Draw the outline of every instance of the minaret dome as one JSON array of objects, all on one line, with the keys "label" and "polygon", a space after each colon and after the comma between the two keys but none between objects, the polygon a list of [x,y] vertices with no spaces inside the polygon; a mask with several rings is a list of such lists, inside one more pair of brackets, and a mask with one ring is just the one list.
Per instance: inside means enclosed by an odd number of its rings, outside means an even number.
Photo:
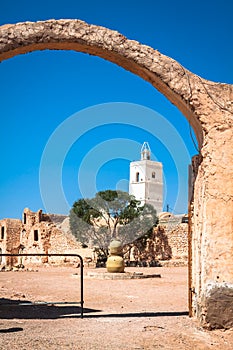
[{"label": "minaret dome", "polygon": [[150,147],[148,142],[144,142],[141,149],[141,160],[150,160],[151,158],[151,152]]}]

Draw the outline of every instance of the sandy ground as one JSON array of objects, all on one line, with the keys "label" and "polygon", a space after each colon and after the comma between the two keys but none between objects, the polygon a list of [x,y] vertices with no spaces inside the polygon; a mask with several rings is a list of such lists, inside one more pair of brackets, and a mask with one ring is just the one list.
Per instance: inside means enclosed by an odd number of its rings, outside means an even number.
[{"label": "sandy ground", "polygon": [[[111,349],[135,350],[144,349],[228,349],[233,350],[233,330],[227,330],[205,331],[198,326],[194,320],[188,317],[187,294],[187,268],[179,267],[175,268],[128,268],[127,271],[135,271],[147,273],[161,274],[161,278],[137,280],[106,280],[92,279],[86,275],[84,279],[84,290],[85,308],[84,319],[80,318],[80,309],[78,305],[70,305],[8,306],[2,304],[20,299],[22,301],[64,301],[69,302],[80,301],[79,269],[73,267],[65,268],[40,268],[38,272],[0,272],[0,341],[0,349],[10,350],[21,349]],[[86,274],[91,269],[84,269]],[[102,273],[102,269],[97,269]]]}]

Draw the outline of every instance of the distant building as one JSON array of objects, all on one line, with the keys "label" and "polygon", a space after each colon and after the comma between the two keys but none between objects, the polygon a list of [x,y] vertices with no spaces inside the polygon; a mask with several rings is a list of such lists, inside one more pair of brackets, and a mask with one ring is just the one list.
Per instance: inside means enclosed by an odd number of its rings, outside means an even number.
[{"label": "distant building", "polygon": [[141,151],[141,160],[137,161],[130,162],[130,175],[129,194],[134,195],[136,199],[141,201],[142,205],[146,203],[151,204],[155,208],[158,213],[162,212],[163,206],[163,171],[162,162],[151,161],[151,151],[148,143],[144,141]]},{"label": "distant building", "polygon": [[[81,243],[77,242],[74,236],[71,234],[69,224],[69,217],[64,215],[48,214],[43,213],[41,209],[36,212],[34,212],[27,208],[26,207],[23,212],[22,221],[18,219],[4,219],[0,220],[0,254],[43,254],[56,253],[79,254],[83,256],[85,261],[86,257],[92,257],[92,249],[82,249]],[[80,261],[75,258],[71,257],[42,257],[38,256],[26,257],[10,257],[0,256],[0,265],[6,266],[21,265],[27,266],[30,265],[39,265],[45,263],[61,265]]]}]

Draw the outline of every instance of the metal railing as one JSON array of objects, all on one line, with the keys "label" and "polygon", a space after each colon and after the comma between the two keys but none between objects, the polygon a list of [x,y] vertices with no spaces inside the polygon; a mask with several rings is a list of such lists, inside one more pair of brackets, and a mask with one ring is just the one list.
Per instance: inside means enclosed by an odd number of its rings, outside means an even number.
[{"label": "metal railing", "polygon": [[[83,277],[84,276],[83,269],[83,259],[80,255],[76,254],[58,254],[54,253],[48,254],[32,253],[26,254],[27,253],[15,254],[7,254],[2,253],[0,256],[11,257],[26,257],[30,256],[51,257],[78,257],[80,261],[80,301],[78,302],[43,302],[43,304],[80,304],[81,308],[81,318],[83,318],[84,294],[84,290]],[[34,302],[30,303],[29,304],[29,305],[34,304],[42,304],[42,302]],[[27,303],[23,303],[24,306]]]}]

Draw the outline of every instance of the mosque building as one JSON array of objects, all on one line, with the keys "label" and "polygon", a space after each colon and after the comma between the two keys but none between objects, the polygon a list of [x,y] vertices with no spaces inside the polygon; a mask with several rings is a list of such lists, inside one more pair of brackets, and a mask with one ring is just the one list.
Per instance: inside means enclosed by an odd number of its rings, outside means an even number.
[{"label": "mosque building", "polygon": [[130,162],[130,173],[129,194],[134,195],[137,200],[141,201],[141,204],[144,205],[145,203],[150,204],[155,208],[158,214],[162,212],[163,208],[163,167],[161,162],[151,160],[151,151],[148,142],[144,142],[141,149],[141,160]]}]

